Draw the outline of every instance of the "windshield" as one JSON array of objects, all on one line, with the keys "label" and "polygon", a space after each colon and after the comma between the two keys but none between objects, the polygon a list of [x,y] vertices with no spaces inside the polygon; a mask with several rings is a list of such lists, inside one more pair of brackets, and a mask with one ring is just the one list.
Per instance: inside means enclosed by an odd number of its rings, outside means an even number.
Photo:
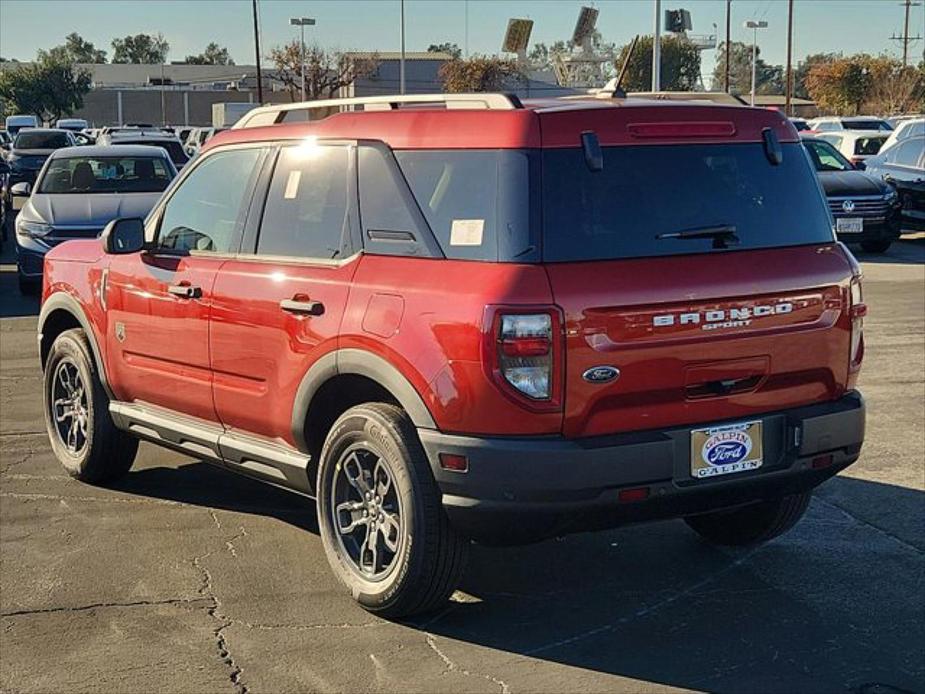
[{"label": "windshield", "polygon": [[817,172],[821,172],[844,171],[853,170],[854,166],[833,147],[830,143],[819,140],[804,140],[803,143]]},{"label": "windshield", "polygon": [[38,193],[60,194],[115,193],[150,193],[164,191],[174,175],[163,158],[145,156],[99,157],[82,156],[56,159],[50,162],[38,187]]},{"label": "windshield", "polygon": [[21,131],[16,137],[14,144],[15,149],[56,149],[69,146],[70,142],[66,134],[59,132],[45,132]]},{"label": "windshield", "polygon": [[183,150],[183,148],[179,141],[175,140],[132,139],[120,137],[118,140],[113,141],[113,144],[124,145],[144,145],[160,147],[164,148],[172,161],[177,168],[181,167],[190,160]]},{"label": "windshield", "polygon": [[[741,250],[830,242],[833,238],[831,220],[819,185],[800,143],[782,144],[783,161],[777,166],[770,164],[761,143],[717,145],[713,144],[604,147],[604,170],[591,172],[580,148],[544,150],[542,155],[543,223],[543,256],[546,261],[598,260],[710,252],[715,246]],[[710,230],[721,229],[723,234],[713,234]]]}]

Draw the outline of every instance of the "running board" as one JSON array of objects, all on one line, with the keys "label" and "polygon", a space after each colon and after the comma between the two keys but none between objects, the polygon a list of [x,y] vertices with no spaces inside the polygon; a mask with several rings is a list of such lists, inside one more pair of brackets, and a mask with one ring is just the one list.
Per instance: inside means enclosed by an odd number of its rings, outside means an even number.
[{"label": "running board", "polygon": [[139,437],[195,457],[218,463],[231,470],[305,494],[313,495],[308,472],[310,457],[293,448],[262,438],[224,429],[220,425],[152,405],[111,401],[109,408],[114,424],[120,429]]}]

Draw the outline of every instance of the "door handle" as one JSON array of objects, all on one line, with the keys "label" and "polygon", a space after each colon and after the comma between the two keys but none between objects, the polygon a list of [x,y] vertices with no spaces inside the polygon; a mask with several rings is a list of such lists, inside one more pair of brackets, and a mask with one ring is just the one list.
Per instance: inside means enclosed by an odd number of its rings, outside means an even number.
[{"label": "door handle", "polygon": [[191,299],[197,299],[202,296],[202,292],[201,288],[197,286],[193,286],[188,283],[181,283],[176,285],[169,285],[167,288],[168,293],[184,298]]},{"label": "door handle", "polygon": [[313,301],[306,299],[294,298],[292,299],[285,299],[280,302],[280,308],[285,311],[297,314],[315,316],[320,316],[324,314],[324,305],[318,301]]}]

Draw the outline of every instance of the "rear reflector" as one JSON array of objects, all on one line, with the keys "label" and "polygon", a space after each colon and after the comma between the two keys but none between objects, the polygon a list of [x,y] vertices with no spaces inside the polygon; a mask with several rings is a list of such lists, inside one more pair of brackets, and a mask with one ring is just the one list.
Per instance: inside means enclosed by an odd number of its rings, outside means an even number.
[{"label": "rear reflector", "polygon": [[716,122],[667,122],[645,123],[631,123],[627,125],[627,130],[631,136],[639,138],[703,137],[733,137],[736,132],[735,123],[725,121],[718,121]]},{"label": "rear reflector", "polygon": [[834,457],[831,453],[813,458],[812,463],[812,468],[817,469],[828,467],[834,463]]},{"label": "rear reflector", "polygon": [[649,495],[649,487],[641,487],[637,488],[623,489],[618,492],[618,500],[622,502],[628,502],[641,501],[647,499]]},{"label": "rear reflector", "polygon": [[466,457],[461,455],[444,453],[439,453],[439,460],[442,469],[458,472],[468,472],[468,461]]}]

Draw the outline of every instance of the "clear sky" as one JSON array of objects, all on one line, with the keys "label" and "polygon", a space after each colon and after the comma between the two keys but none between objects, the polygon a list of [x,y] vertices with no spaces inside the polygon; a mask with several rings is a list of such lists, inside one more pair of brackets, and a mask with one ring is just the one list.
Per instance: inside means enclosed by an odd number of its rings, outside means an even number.
[{"label": "clear sky", "polygon": [[[237,63],[252,64],[254,60],[250,0],[0,0],[0,56],[22,60],[32,59],[37,49],[61,43],[68,32],[75,31],[111,54],[111,38],[143,32],[162,33],[170,43],[169,59],[181,60],[188,54],[200,52],[210,40],[226,46]],[[598,28],[606,39],[623,45],[637,33],[652,33],[653,0],[405,0],[406,50],[425,50],[430,43],[454,42],[471,53],[497,53],[509,17],[523,17],[535,20],[531,44],[569,38],[582,3],[599,8]],[[287,25],[290,16],[316,17],[317,26],[307,30],[307,40],[340,49],[392,51],[399,49],[399,0],[259,0],[263,52],[294,37],[297,28]],[[902,32],[903,10],[899,0],[795,0],[794,59],[816,52],[859,52],[900,54],[900,43],[889,38]],[[762,55],[773,64],[785,62],[787,5],[785,0],[732,0],[732,39],[751,43],[751,31],[741,27],[746,19],[765,19],[770,27],[758,33]],[[726,0],[663,0],[662,9],[684,7],[692,13],[693,33],[713,33],[714,23],[723,38]],[[925,35],[925,7],[912,7],[910,34]],[[704,52],[703,74],[708,78],[713,66],[713,51]],[[923,40],[909,47],[915,62],[922,59]]]}]

